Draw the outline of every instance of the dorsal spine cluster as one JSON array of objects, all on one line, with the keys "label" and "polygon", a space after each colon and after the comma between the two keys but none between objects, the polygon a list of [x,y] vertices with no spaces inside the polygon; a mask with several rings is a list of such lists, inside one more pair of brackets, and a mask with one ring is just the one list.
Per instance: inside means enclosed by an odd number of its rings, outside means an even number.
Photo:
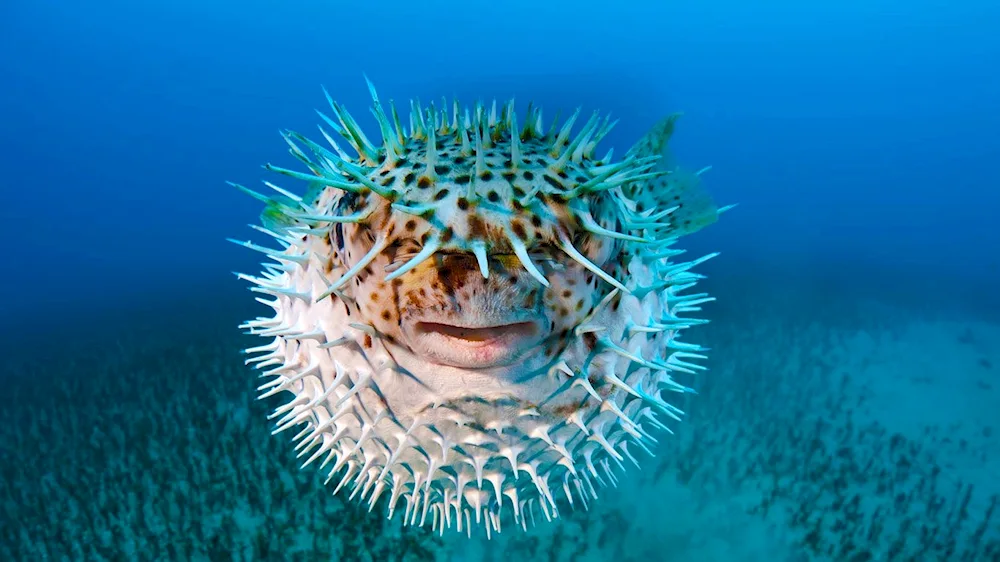
[{"label": "dorsal spine cluster", "polygon": [[[322,119],[354,149],[358,156],[350,157],[324,128],[319,128],[332,151],[291,130],[283,133],[292,155],[307,167],[309,174],[268,164],[266,169],[309,183],[311,196],[326,187],[363,196],[373,194],[391,205],[392,210],[422,218],[437,216],[443,206],[455,204],[452,200],[418,201],[413,197],[417,188],[399,189],[378,184],[375,171],[398,167],[407,150],[420,143],[425,159],[420,181],[432,181],[439,148],[439,137],[456,136],[461,140],[461,155],[475,158],[475,172],[466,186],[465,203],[475,204],[478,198],[475,184],[495,174],[484,158],[486,151],[503,142],[507,147],[509,169],[518,169],[524,144],[533,141],[547,147],[548,171],[557,176],[571,164],[585,172],[586,180],[570,186],[540,182],[536,188],[516,200],[518,211],[528,215],[544,217],[553,243],[568,256],[623,292],[630,289],[587,258],[573,244],[571,230],[580,228],[596,235],[635,243],[670,242],[657,237],[657,230],[668,224],[656,222],[670,213],[671,209],[637,212],[625,197],[613,197],[623,227],[620,231],[602,226],[586,206],[574,203],[581,198],[666,175],[669,171],[653,170],[660,156],[630,157],[612,164],[611,153],[599,160],[593,160],[594,150],[616,123],[595,113],[574,136],[571,131],[580,114],[579,108],[559,129],[555,121],[548,132],[542,130],[542,111],[530,106],[525,127],[519,127],[512,99],[498,113],[496,101],[488,109],[481,103],[463,110],[455,100],[450,111],[412,103],[408,130],[402,126],[394,104],[387,113],[369,81],[373,103],[372,112],[378,122],[382,142],[378,147],[369,140],[348,111],[326,94],[334,117],[318,112]],[[273,198],[236,186],[268,204],[265,215],[280,223],[321,230],[337,223],[365,223],[377,207],[374,203],[352,214],[338,214],[331,207],[316,209],[313,201],[303,199],[267,182],[282,197]],[[486,257],[490,250],[488,241],[471,237],[457,237],[445,231],[433,234],[411,260],[388,273],[387,282],[401,276],[443,249],[473,252],[482,272],[487,275]],[[545,286],[549,283],[531,257],[526,244],[515,228],[507,227],[508,243],[526,270]],[[386,240],[381,238],[366,256],[329,287],[330,293],[343,287],[384,249]],[[571,213],[571,224],[556,219],[564,208]]]}]

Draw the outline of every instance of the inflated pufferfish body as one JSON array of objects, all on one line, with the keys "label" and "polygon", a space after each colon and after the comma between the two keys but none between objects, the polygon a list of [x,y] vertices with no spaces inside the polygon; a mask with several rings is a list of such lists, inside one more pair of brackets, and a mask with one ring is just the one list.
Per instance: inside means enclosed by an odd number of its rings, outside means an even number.
[{"label": "inflated pufferfish body", "polygon": [[266,182],[278,195],[272,198],[239,187],[267,203],[259,229],[277,239],[279,250],[238,241],[273,258],[259,278],[240,274],[275,312],[242,326],[271,341],[246,351],[266,379],[260,398],[286,393],[291,399],[275,410],[276,433],[297,426],[300,456],[329,470],[329,480],[372,506],[381,498],[408,523],[499,532],[504,520],[525,528],[539,514],[550,520],[567,506],[587,505],[641,449],[650,453],[654,431],[683,413],[663,396],[691,391],[672,376],[699,371],[702,347],[680,340],[681,330],[704,321],[682,317],[712,298],[688,292],[700,277],[690,269],[711,256],[685,263],[673,263],[675,239],[715,221],[719,211],[701,189],[697,176],[668,168],[662,159],[676,116],[661,121],[621,161],[594,157],[595,147],[614,124],[596,114],[573,134],[577,115],[543,130],[541,111],[530,107],[522,123],[512,105],[463,108],[456,102],[438,109],[412,104],[408,126],[402,126],[395,107],[384,107],[371,87],[382,143],[372,143],[345,109],[330,99],[334,117],[321,117],[358,155],[350,157],[321,126],[327,147],[290,131],[284,136],[308,173],[268,166],[273,171],[309,182],[304,198]]}]

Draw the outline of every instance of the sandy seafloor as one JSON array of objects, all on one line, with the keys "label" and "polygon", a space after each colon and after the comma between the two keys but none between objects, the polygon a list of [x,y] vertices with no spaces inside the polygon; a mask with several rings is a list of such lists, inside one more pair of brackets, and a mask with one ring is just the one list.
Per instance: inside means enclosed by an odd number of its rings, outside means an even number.
[{"label": "sandy seafloor", "polygon": [[699,394],[684,401],[689,416],[673,436],[661,435],[656,459],[645,458],[587,511],[576,511],[525,534],[509,528],[491,540],[401,528],[400,519],[386,520],[382,504],[371,514],[322,487],[323,473],[299,470],[288,436],[271,437],[266,404],[252,400],[255,381],[237,350],[257,342],[235,329],[240,320],[261,313],[237,283],[198,299],[151,301],[139,307],[77,315],[54,310],[44,326],[12,331],[3,344],[3,391],[0,395],[0,561],[203,560],[506,560],[650,562],[775,561],[1000,561],[1000,316],[980,306],[954,306],[955,286],[887,298],[849,290],[848,285],[720,279],[711,288],[720,299],[704,312],[713,321],[688,338],[712,347],[709,371],[698,379]]}]

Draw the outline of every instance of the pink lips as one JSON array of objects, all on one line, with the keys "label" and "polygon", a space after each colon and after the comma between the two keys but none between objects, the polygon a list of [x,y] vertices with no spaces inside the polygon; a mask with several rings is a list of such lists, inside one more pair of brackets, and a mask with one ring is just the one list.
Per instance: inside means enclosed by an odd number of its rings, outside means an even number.
[{"label": "pink lips", "polygon": [[534,345],[540,335],[537,323],[532,320],[487,326],[464,326],[435,322],[417,322],[414,326],[414,335],[420,351],[431,358],[448,365],[469,368],[482,368],[507,364],[515,360],[520,354]]}]

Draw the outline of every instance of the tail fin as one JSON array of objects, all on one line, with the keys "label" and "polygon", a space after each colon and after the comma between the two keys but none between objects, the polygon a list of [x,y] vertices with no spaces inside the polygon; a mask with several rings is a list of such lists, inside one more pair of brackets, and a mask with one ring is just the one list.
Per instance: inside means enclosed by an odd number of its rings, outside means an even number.
[{"label": "tail fin", "polygon": [[718,208],[702,184],[700,176],[711,168],[707,167],[694,173],[675,165],[671,156],[668,145],[680,114],[673,114],[657,122],[629,151],[629,155],[637,157],[662,156],[656,169],[670,172],[666,175],[630,185],[626,194],[642,206],[643,210],[677,208],[662,220],[670,225],[664,229],[668,236],[682,236],[693,233],[715,222],[719,214],[733,207]]}]

